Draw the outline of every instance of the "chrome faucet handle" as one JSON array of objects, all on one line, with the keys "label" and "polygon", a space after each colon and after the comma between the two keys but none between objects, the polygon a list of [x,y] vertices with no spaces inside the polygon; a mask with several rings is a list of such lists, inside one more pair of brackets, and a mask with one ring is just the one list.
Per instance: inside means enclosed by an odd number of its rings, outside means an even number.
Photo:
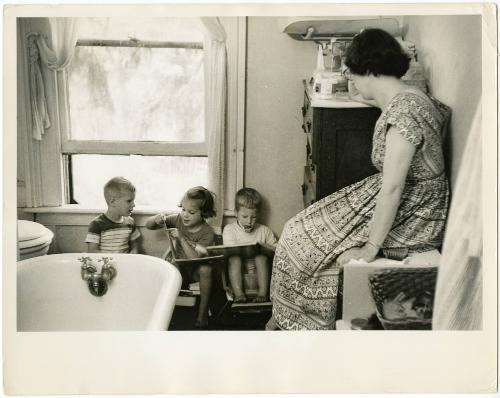
[{"label": "chrome faucet handle", "polygon": [[101,274],[103,278],[107,281],[112,280],[116,275],[116,269],[109,263],[114,259],[111,257],[101,257],[103,258],[97,261],[104,263],[103,264],[101,270]]},{"label": "chrome faucet handle", "polygon": [[97,271],[96,267],[92,264],[92,258],[88,256],[83,256],[78,258],[78,260],[82,263],[81,268],[81,278],[86,281],[87,281],[92,278],[92,277]]},{"label": "chrome faucet handle", "polygon": [[87,256],[81,256],[83,257],[79,257],[78,259],[82,264],[82,266],[88,266],[88,263],[92,261],[91,257]]},{"label": "chrome faucet handle", "polygon": [[102,256],[102,258],[98,260],[98,262],[102,262],[103,263],[102,266],[104,267],[108,267],[110,262],[114,259],[111,257],[104,256],[103,258]]},{"label": "chrome faucet handle", "polygon": [[92,258],[88,256],[83,256],[78,258],[78,259],[82,264],[81,268],[82,276],[83,279],[83,275],[84,271],[88,273],[93,273],[97,272],[97,271],[96,267],[92,264]]}]

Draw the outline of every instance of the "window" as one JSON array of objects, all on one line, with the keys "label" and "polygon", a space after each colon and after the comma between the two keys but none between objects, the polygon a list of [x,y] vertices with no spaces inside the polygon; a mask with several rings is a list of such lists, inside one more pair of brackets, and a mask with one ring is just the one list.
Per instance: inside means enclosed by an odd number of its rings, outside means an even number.
[{"label": "window", "polygon": [[131,180],[137,188],[136,205],[175,209],[184,191],[195,185],[207,185],[208,165],[204,120],[204,91],[203,38],[197,18],[82,18],[78,27],[79,38],[73,59],[66,73],[66,89],[68,124],[62,134],[62,151],[65,161],[66,201],[90,207],[103,207],[102,188],[105,182],[114,176],[121,175]]},{"label": "window", "polygon": [[[103,209],[102,187],[105,181],[118,174],[129,178],[137,187],[137,205],[152,206],[151,211],[176,207],[187,187],[207,184],[208,170],[208,147],[205,135],[204,74],[202,34],[198,28],[198,18],[145,18],[127,19],[114,18],[79,18],[79,44],[68,68],[55,74],[46,67],[41,67],[51,123],[42,141],[33,141],[31,134],[31,111],[27,51],[18,50],[18,93],[27,93],[18,97],[18,148],[26,152],[18,158],[18,204],[27,210],[45,207],[44,212],[55,211],[60,214],[85,212],[89,209]],[[232,213],[235,193],[243,185],[246,17],[221,17],[221,22],[226,32],[227,68],[227,87],[225,153],[225,214]],[[19,18],[18,23],[18,44],[26,46],[28,32],[38,32],[46,37],[52,36],[46,18]],[[78,202],[79,206],[65,205]],[[175,89],[167,89],[171,83]]]}]

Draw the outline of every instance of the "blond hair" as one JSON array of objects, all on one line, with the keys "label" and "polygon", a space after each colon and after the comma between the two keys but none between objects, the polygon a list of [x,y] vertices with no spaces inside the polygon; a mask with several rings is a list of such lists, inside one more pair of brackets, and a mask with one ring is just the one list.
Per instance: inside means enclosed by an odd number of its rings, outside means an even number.
[{"label": "blond hair", "polygon": [[110,180],[104,185],[104,196],[107,204],[109,204],[111,200],[121,197],[126,192],[130,192],[134,193],[136,189],[134,185],[128,180],[123,177],[115,177]]},{"label": "blond hair", "polygon": [[258,191],[252,188],[242,188],[236,193],[235,198],[235,207],[237,211],[242,207],[247,207],[245,208],[260,210],[262,202],[262,198]]}]

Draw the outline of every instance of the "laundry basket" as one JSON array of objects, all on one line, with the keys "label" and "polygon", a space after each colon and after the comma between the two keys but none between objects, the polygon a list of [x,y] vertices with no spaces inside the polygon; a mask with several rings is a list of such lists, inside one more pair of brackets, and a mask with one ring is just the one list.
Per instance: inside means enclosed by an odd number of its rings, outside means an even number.
[{"label": "laundry basket", "polygon": [[[385,329],[398,330],[430,330],[432,326],[432,308],[437,277],[437,267],[419,267],[403,268],[399,267],[397,268],[386,268],[372,272],[369,276],[369,282],[371,294],[375,303],[377,316]],[[420,297],[424,295],[430,300],[430,314],[424,317],[408,317],[401,319],[389,320],[384,315],[384,303],[388,300],[393,300],[399,295],[403,295],[408,299]]]}]

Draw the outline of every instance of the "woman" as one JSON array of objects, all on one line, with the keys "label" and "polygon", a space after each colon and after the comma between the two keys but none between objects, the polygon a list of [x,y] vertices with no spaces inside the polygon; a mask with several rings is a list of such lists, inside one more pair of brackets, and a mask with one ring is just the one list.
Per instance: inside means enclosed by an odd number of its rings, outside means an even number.
[{"label": "woman", "polygon": [[339,275],[343,265],[352,259],[360,259],[369,262],[374,260],[381,249],[388,257],[403,258],[410,252],[419,252],[438,248],[442,244],[449,199],[448,183],[445,175],[442,148],[442,132],[449,116],[449,108],[415,88],[405,85],[400,79],[408,70],[409,58],[395,39],[385,31],[377,29],[367,29],[354,38],[346,53],[346,77],[352,81],[365,100],[373,102],[383,111],[374,128],[372,162],[380,172],[330,195],[307,208],[286,223],[277,248],[273,264],[271,291],[273,315],[266,329],[334,329],[339,285]]}]

